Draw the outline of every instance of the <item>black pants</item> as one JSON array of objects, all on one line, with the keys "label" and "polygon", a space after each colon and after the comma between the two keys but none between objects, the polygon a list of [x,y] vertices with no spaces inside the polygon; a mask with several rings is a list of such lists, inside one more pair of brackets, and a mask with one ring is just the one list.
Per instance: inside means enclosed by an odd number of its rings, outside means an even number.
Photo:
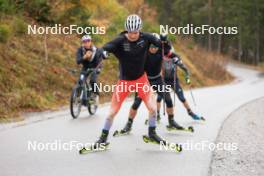
[{"label": "black pants", "polygon": [[[178,99],[183,103],[186,101],[183,90],[179,82],[178,78],[176,78],[175,81],[175,87],[174,84],[174,80],[165,80],[165,84],[168,85],[170,85],[174,91],[177,95]],[[163,97],[158,95],[157,101],[160,102],[162,102],[160,101],[164,98]]]}]

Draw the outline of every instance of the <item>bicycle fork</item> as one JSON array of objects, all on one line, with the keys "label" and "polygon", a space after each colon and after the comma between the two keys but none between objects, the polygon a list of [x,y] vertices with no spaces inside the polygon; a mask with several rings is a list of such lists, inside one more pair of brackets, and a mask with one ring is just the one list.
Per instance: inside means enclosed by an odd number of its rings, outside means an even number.
[{"label": "bicycle fork", "polygon": [[82,74],[80,77],[80,85],[82,89],[81,88],[81,92],[80,97],[82,101],[87,101],[87,90],[86,92],[87,89],[84,82],[85,78],[84,74],[83,76]]}]

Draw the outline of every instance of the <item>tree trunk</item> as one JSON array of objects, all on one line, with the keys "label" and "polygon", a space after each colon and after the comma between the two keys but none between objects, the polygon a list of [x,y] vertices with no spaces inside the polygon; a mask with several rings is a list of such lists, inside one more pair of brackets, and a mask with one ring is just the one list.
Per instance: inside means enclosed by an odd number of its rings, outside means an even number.
[{"label": "tree trunk", "polygon": [[242,48],[242,41],[241,34],[239,34],[238,43],[238,61],[241,62],[241,58],[243,53]]},{"label": "tree trunk", "polygon": [[[208,0],[208,22],[211,27],[212,23],[212,15],[211,11],[212,7],[212,0]],[[208,51],[211,51],[212,49],[212,37],[210,33],[208,33]]]},{"label": "tree trunk", "polygon": [[48,55],[47,42],[47,34],[45,34],[44,39],[44,44],[45,58],[45,62],[48,63]]},{"label": "tree trunk", "polygon": [[222,52],[222,35],[220,34],[219,33],[218,38],[217,51],[219,54]]},{"label": "tree trunk", "polygon": [[259,5],[258,0],[256,0],[255,6],[256,8],[256,21],[257,19],[256,26],[256,49],[255,53],[256,51],[255,58],[255,65],[258,65],[260,60],[260,37],[259,32],[260,34],[260,29],[259,14]]}]

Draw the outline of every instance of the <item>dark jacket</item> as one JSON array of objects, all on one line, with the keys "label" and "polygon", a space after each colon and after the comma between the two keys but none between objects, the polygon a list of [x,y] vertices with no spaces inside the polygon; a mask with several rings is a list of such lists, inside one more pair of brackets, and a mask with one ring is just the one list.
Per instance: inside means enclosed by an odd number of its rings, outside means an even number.
[{"label": "dark jacket", "polygon": [[[102,59],[101,55],[102,56],[101,52],[98,52],[97,48],[94,46],[90,49],[85,49],[85,48],[81,46],[82,47],[78,48],[76,55],[76,61],[78,65],[81,64],[83,65],[83,70],[85,70],[89,68],[94,68],[99,64]],[[93,53],[92,57],[90,61],[86,60],[83,59],[83,57],[88,50],[91,50]]]},{"label": "dark jacket", "polygon": [[126,32],[123,32],[113,40],[107,43],[103,46],[103,50],[104,50],[110,53],[113,53],[119,61],[120,75],[120,79],[127,80],[135,80],[137,79],[144,74],[144,68],[147,56],[148,50],[151,44],[153,44],[158,47],[161,47],[161,41],[154,36],[152,34],[148,33],[141,32],[138,40],[133,42],[129,41],[125,36]]}]

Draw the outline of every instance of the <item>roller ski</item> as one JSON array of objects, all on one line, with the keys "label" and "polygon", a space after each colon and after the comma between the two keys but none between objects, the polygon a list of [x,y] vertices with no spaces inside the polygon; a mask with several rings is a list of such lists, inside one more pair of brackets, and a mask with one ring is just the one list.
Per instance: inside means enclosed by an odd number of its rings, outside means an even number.
[{"label": "roller ski", "polygon": [[128,120],[128,122],[127,122],[125,127],[121,130],[120,131],[116,130],[113,134],[114,137],[122,136],[127,135],[129,135],[132,129],[132,125],[133,121],[132,120]]},{"label": "roller ski", "polygon": [[130,134],[130,131],[117,130],[113,133],[113,137],[125,136]]},{"label": "roller ski", "polygon": [[181,126],[172,119],[173,120],[169,120],[169,125],[166,126],[167,130],[170,131],[181,131],[192,132],[193,134],[194,130],[192,126],[187,127],[183,127]]},{"label": "roller ski", "polygon": [[158,136],[155,130],[155,127],[149,127],[149,135],[147,136],[148,135],[143,135],[143,141],[146,143],[158,144],[159,145],[169,146],[174,149],[175,149],[176,152],[181,152],[182,150],[182,146],[178,144],[172,144],[170,143]]},{"label": "roller ski", "polygon": [[188,113],[192,118],[194,120],[198,120],[205,121],[205,118],[203,116],[199,116],[196,114],[192,112],[188,112]]},{"label": "roller ski", "polygon": [[107,150],[110,143],[108,141],[107,143],[95,144],[88,147],[83,147],[79,152],[79,154],[86,154],[90,153],[103,151]]},{"label": "roller ski", "polygon": [[83,147],[80,151],[79,149],[79,154],[86,154],[90,153],[103,151],[107,150],[110,143],[108,142],[107,141],[108,132],[105,132],[103,131],[101,136],[100,136],[99,140],[98,140],[92,145],[88,147]]}]

